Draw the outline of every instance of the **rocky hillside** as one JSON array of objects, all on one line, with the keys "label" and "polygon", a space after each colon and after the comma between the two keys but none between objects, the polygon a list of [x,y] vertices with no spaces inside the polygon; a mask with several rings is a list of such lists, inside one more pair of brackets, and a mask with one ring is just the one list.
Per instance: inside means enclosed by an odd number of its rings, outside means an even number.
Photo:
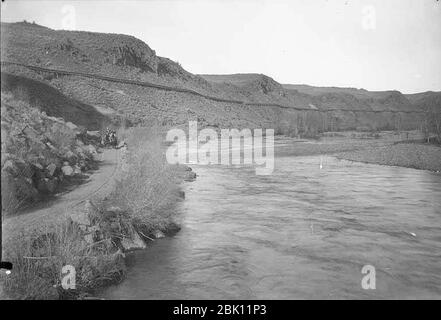
[{"label": "rocky hillside", "polygon": [[[16,62],[40,67],[81,72],[189,89],[201,94],[231,100],[255,103],[251,105],[234,102],[221,102],[184,92],[172,91],[77,76],[40,72],[21,66],[2,65],[2,90],[12,91],[14,95],[28,96],[30,104],[51,116],[56,116],[91,129],[98,129],[110,123],[146,124],[157,123],[168,126],[183,125],[190,120],[198,120],[202,126],[221,127],[275,128],[277,132],[295,135],[313,135],[320,131],[358,129],[362,130],[383,129],[405,129],[418,128],[421,124],[421,99],[406,96],[397,91],[371,92],[362,89],[342,88],[320,88],[301,85],[282,85],[271,78],[260,74],[212,75],[195,75],[188,72],[177,63],[159,56],[146,44],[132,36],[73,31],[56,31],[39,25],[24,23],[2,23],[2,40],[1,57],[2,61]],[[424,96],[425,101],[432,99],[429,93]]]},{"label": "rocky hillside", "polygon": [[312,99],[316,98],[316,101],[321,101],[325,103],[321,106],[324,108],[333,106],[326,102],[334,102],[334,105],[340,102],[344,102],[348,99],[352,100],[352,107],[362,110],[365,108],[370,108],[374,110],[410,111],[415,110],[420,110],[422,106],[417,100],[412,98],[414,96],[424,95],[425,96],[433,96],[441,93],[429,92],[413,95],[405,95],[398,91],[369,91],[364,89],[329,87],[316,87],[305,85],[300,85],[284,84],[283,87],[293,93],[298,92],[309,95]]},{"label": "rocky hillside", "polygon": [[97,151],[94,145],[94,136],[82,131],[79,127],[70,122],[66,122],[59,118],[52,117],[32,107],[25,102],[16,100],[11,94],[2,93],[1,98],[1,178],[2,210],[9,215],[29,204],[54,194],[74,181],[84,178],[87,171],[95,166]]}]

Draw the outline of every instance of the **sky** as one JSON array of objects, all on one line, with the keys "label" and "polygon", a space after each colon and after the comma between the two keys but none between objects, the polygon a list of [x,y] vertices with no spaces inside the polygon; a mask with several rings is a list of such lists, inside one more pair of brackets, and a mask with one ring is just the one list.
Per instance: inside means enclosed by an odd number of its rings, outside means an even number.
[{"label": "sky", "polygon": [[295,1],[270,0],[209,0],[129,1],[105,0],[89,1],[84,0],[70,1],[53,0],[45,1],[7,0],[1,3],[1,22],[13,22],[27,20],[55,29],[68,29],[133,35],[147,43],[157,54],[179,62],[189,72],[201,74],[263,73],[282,83],[363,88],[370,90],[398,90],[404,93],[412,93],[431,90],[441,92],[441,0],[299,0]]}]

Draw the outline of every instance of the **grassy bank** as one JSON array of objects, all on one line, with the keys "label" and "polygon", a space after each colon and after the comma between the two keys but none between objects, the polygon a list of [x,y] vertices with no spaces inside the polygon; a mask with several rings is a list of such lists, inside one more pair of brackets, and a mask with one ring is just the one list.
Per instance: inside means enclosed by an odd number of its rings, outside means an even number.
[{"label": "grassy bank", "polygon": [[[124,140],[128,146],[121,149],[122,160],[119,178],[113,191],[103,199],[94,202],[86,201],[83,214],[69,217],[64,223],[55,225],[48,221],[46,227],[18,236],[15,241],[5,249],[3,258],[14,263],[14,271],[9,275],[2,275],[0,281],[5,298],[20,299],[79,299],[93,296],[97,290],[108,284],[117,282],[124,278],[125,270],[124,255],[133,250],[146,248],[146,243],[179,230],[175,207],[182,197],[179,185],[191,172],[185,167],[170,166],[166,163],[160,136],[155,128],[134,128],[127,130],[119,130],[120,140]],[[73,266],[75,270],[76,288],[67,290],[62,285],[62,279],[67,275],[61,271],[65,265]]]}]

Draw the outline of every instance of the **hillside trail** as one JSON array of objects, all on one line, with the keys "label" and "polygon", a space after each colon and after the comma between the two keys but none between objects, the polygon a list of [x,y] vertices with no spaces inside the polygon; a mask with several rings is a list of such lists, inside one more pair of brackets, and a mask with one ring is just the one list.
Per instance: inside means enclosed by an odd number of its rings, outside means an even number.
[{"label": "hillside trail", "polygon": [[84,209],[85,201],[103,198],[110,193],[114,185],[120,169],[121,159],[121,150],[115,149],[104,149],[100,156],[98,169],[91,173],[87,180],[82,184],[77,186],[72,190],[58,195],[53,199],[47,202],[43,207],[39,207],[14,216],[4,218],[2,226],[3,249],[6,249],[8,242],[21,235],[30,233],[29,231],[37,229],[43,229],[53,224],[64,221],[69,216],[80,214]]}]

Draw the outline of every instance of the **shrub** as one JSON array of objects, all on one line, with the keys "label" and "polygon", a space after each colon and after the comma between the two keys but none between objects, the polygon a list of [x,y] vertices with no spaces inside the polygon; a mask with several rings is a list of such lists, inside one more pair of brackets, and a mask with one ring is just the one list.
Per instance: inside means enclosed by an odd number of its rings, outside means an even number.
[{"label": "shrub", "polygon": [[[121,256],[103,249],[103,245],[98,248],[91,246],[83,240],[81,231],[77,225],[69,220],[60,225],[48,225],[42,230],[22,230],[22,234],[13,243],[11,240],[4,257],[13,263],[14,269],[10,276],[3,275],[0,279],[3,284],[4,290],[8,297],[14,299],[55,299],[72,297],[76,299],[80,293],[92,292],[103,283],[121,279],[124,271],[124,266]],[[71,264],[76,270],[76,290],[65,290],[61,287],[62,267]]]},{"label": "shrub", "polygon": [[178,196],[178,180],[177,167],[167,164],[158,127],[138,127],[125,131],[119,132],[120,139],[124,139],[129,147],[126,161],[127,163],[127,169],[124,173],[124,177],[118,181],[114,191],[110,198],[119,205],[129,209],[133,213],[133,218],[150,230],[154,228],[161,229],[165,229],[169,224],[173,222],[173,212],[172,207],[175,203]]},{"label": "shrub", "polygon": [[15,178],[11,175],[7,173],[2,171],[1,180],[1,190],[2,212],[2,216],[11,215],[17,213],[21,209],[27,205],[37,200],[37,190],[33,187],[31,182],[27,181],[24,177],[19,177]]}]

